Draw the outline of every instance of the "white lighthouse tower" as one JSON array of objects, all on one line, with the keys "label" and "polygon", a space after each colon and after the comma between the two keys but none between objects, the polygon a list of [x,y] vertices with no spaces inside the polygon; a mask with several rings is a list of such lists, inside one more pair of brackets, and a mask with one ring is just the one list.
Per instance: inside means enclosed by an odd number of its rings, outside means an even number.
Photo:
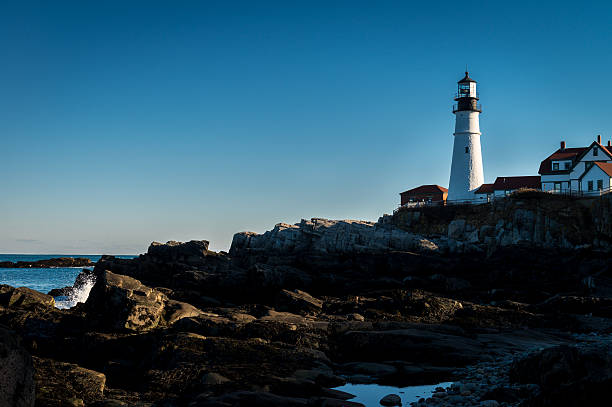
[{"label": "white lighthouse tower", "polygon": [[451,201],[475,199],[474,191],[481,186],[484,182],[480,137],[479,116],[482,110],[478,102],[479,98],[476,87],[476,81],[470,78],[466,70],[465,77],[458,81],[458,90],[455,100],[457,104],[453,106],[453,112],[456,116],[452,162],[447,200]]}]

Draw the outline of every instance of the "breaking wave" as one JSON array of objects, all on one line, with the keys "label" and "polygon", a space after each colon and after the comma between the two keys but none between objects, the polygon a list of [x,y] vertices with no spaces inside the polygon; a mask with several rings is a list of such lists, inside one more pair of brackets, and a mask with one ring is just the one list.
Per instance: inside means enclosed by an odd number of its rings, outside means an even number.
[{"label": "breaking wave", "polygon": [[57,309],[68,309],[76,306],[79,302],[84,303],[87,299],[91,290],[94,285],[96,280],[94,275],[90,275],[84,276],[82,280],[75,282],[75,285],[68,296],[59,296],[55,297],[56,305]]}]

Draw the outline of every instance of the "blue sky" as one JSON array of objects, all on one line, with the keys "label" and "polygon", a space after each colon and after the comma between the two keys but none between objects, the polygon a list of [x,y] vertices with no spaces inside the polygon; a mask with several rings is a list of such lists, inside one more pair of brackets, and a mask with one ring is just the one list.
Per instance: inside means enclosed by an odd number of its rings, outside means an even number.
[{"label": "blue sky", "polygon": [[496,176],[535,175],[540,161],[557,148],[562,138],[571,146],[587,145],[599,133],[606,140],[612,136],[612,78],[611,7],[609,3],[519,2],[227,2],[83,1],[0,3],[0,174],[0,253],[142,253],[151,241],[207,239],[214,250],[228,249],[233,233],[246,230],[262,232],[281,221],[292,223],[311,217],[375,219],[397,207],[399,192],[424,183],[448,184],[453,131],[452,96],[467,64],[478,84],[484,112],[481,121],[485,181],[492,182]]}]

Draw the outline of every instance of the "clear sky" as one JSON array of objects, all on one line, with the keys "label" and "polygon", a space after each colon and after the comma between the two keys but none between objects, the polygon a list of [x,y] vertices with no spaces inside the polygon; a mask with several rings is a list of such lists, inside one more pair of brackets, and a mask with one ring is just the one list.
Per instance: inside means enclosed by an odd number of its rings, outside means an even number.
[{"label": "clear sky", "polygon": [[215,250],[228,249],[233,233],[247,230],[263,232],[279,222],[294,223],[309,217],[375,219],[398,206],[399,192],[428,182],[448,186],[453,135],[452,95],[467,63],[472,77],[478,81],[482,107],[481,125],[485,181],[492,182],[496,176],[537,175],[539,162],[566,140],[569,147],[587,145],[600,133],[605,141],[612,136],[612,11],[610,3],[554,2],[385,2],[124,1],[25,1],[0,3],[0,253],[141,253],[151,241],[208,239]]}]

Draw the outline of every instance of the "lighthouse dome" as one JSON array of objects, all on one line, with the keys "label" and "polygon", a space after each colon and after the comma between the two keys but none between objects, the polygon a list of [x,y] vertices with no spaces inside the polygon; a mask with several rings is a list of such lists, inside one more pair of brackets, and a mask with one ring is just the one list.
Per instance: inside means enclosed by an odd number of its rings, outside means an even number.
[{"label": "lighthouse dome", "polygon": [[469,74],[467,70],[465,73],[465,75],[462,79],[458,81],[459,84],[464,83],[469,83],[471,82],[476,83],[476,81],[469,77]]}]

